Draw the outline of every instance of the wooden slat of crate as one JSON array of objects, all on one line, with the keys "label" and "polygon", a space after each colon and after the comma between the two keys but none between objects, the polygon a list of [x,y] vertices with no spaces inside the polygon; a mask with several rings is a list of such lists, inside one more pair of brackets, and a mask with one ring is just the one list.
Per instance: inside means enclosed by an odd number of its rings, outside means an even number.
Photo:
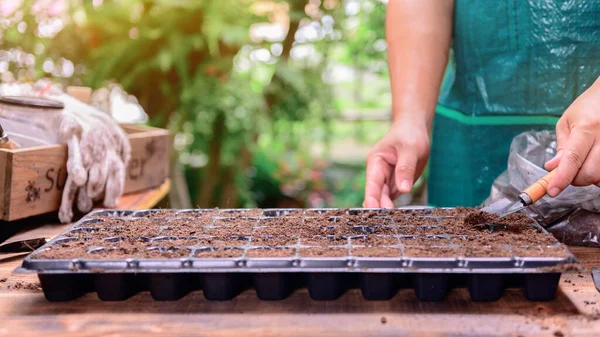
[{"label": "wooden slat of crate", "polygon": [[[0,196],[1,218],[6,221],[11,221],[58,210],[66,177],[67,146],[63,145],[50,146],[12,150],[0,149],[0,187],[4,193]],[[126,174],[125,193],[130,193],[161,185],[168,176],[171,142],[169,133],[165,130],[143,126],[123,125],[124,130],[128,133],[132,148],[132,155]]]}]

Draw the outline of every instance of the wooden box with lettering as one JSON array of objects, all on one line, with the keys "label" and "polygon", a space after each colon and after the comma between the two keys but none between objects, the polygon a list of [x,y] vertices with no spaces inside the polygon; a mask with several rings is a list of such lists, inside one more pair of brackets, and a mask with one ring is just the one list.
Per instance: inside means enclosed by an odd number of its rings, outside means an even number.
[{"label": "wooden box with lettering", "polygon": [[[11,221],[42,214],[57,211],[59,207],[66,176],[67,145],[48,146],[12,150],[6,149],[0,149],[0,187],[3,192],[0,196],[1,220]],[[131,142],[132,152],[126,175],[125,193],[135,192],[159,186],[168,178],[170,158],[171,138],[168,130],[136,125],[122,125]]]}]

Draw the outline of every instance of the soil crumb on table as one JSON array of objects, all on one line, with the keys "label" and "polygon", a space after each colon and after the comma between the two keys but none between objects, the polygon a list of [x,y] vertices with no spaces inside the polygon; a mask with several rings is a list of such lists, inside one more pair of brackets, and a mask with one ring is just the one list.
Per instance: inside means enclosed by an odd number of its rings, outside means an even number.
[{"label": "soil crumb on table", "polygon": [[17,290],[41,290],[41,284],[38,282],[31,283],[27,282],[22,282],[20,281],[8,286],[8,289]]}]

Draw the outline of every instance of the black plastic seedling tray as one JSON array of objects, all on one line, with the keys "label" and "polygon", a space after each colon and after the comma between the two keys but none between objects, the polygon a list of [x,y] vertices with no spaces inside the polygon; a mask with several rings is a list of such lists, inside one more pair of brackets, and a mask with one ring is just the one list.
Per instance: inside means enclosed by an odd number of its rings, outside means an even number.
[{"label": "black plastic seedling tray", "polygon": [[[574,265],[575,257],[538,225],[531,225],[544,236],[543,247],[524,247],[506,244],[491,247],[495,253],[480,256],[461,245],[462,240],[478,239],[477,233],[456,233],[455,229],[445,226],[445,220],[461,216],[449,216],[433,210],[295,209],[247,210],[237,209],[209,210],[96,211],[88,215],[26,258],[19,270],[38,273],[45,296],[50,301],[69,301],[89,292],[96,292],[102,301],[122,301],[141,291],[149,290],[155,300],[176,300],[200,288],[207,300],[229,300],[244,290],[254,288],[260,300],[282,300],[298,288],[307,287],[310,297],[315,300],[336,300],[349,288],[359,288],[366,300],[389,300],[402,288],[413,288],[418,299],[424,301],[442,301],[452,287],[467,287],[473,301],[493,301],[501,297],[505,288],[523,287],[525,297],[534,301],[552,300],[555,296],[561,273]],[[308,254],[315,241],[324,240],[332,251],[321,254]],[[143,233],[128,232],[135,220],[146,225],[148,230]],[[525,252],[538,250],[552,252],[546,256],[528,256]],[[313,225],[319,229],[311,237],[297,228],[309,228]],[[436,258],[418,253],[428,250],[445,252]],[[286,218],[299,226],[283,226],[276,220]],[[313,220],[322,218],[329,222],[326,226]],[[116,252],[116,257],[102,255],[109,252]],[[218,239],[226,232],[226,243]],[[284,239],[273,244],[269,240]],[[59,253],[48,257],[49,252]]]}]

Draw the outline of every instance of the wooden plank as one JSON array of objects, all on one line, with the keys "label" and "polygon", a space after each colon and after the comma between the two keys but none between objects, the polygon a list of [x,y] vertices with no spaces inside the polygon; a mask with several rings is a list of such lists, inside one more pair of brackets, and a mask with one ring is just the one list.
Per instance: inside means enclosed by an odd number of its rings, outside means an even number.
[{"label": "wooden plank", "polygon": [[[311,301],[305,289],[297,291],[284,301],[259,301],[253,291],[246,291],[233,301],[207,302],[198,290],[177,301],[171,302],[154,302],[147,291],[122,302],[103,302],[98,300],[95,294],[89,294],[75,301],[63,303],[50,303],[45,300],[40,290],[36,289],[36,276],[31,274],[11,274],[12,270],[20,264],[20,258],[0,264],[0,279],[9,278],[4,282],[0,282],[0,335],[18,336],[194,336],[336,336],[340,335],[357,336],[373,335],[382,336],[549,336],[557,335],[572,336],[598,336],[600,320],[596,319],[598,305],[588,303],[600,303],[600,294],[593,287],[589,273],[570,272],[563,275],[556,300],[549,302],[531,302],[526,300],[519,289],[509,289],[498,302],[471,302],[466,289],[453,289],[444,302],[418,302],[411,289],[403,289],[391,301],[364,301],[358,290],[352,290],[336,301]],[[584,265],[594,260],[598,253],[597,248],[577,248],[572,250]],[[32,289],[11,289],[18,282]]]},{"label": "wooden plank", "polygon": [[540,304],[535,303],[527,304],[524,299],[514,301],[510,312],[499,311],[500,305],[478,306],[478,311],[472,310],[460,291],[454,291],[446,302],[429,304],[422,308],[411,303],[418,303],[413,297],[403,294],[391,301],[381,302],[369,302],[362,300],[356,291],[351,291],[336,302],[318,302],[307,300],[307,291],[300,291],[287,300],[279,302],[263,302],[256,300],[253,293],[245,293],[236,301],[218,302],[205,301],[199,291],[175,302],[153,302],[147,293],[119,303],[101,302],[92,294],[73,302],[63,303],[49,303],[44,300],[38,290],[20,290],[8,295],[0,292],[2,325],[6,332],[34,333],[55,336],[89,336],[114,334],[121,336],[162,335],[177,336],[190,336],[200,332],[205,336],[336,336],[341,334],[355,336],[376,335],[453,336],[551,336],[557,332],[567,336],[597,336],[600,326],[599,321],[587,319],[581,315],[562,311],[541,314],[537,313]]},{"label": "wooden plank", "polygon": [[127,315],[88,314],[84,315],[72,314],[58,316],[24,316],[8,317],[3,320],[4,331],[17,333],[21,336],[213,336],[231,337],[246,336],[434,336],[590,336],[597,336],[597,324],[588,324],[578,327],[568,321],[551,324],[543,329],[539,322],[531,322],[517,315],[508,316],[464,317],[451,314],[427,314],[419,315],[386,313],[387,323],[381,324],[381,314],[335,314],[327,313],[316,315],[298,314],[258,315],[226,314],[222,315],[184,314],[146,314],[132,311]]},{"label": "wooden plank", "polygon": [[[36,243],[41,240],[50,239],[61,233],[71,225],[69,224],[59,224],[57,219],[51,217],[47,218],[40,217],[36,217],[35,220],[31,219],[22,220],[15,222],[24,228],[19,232],[0,243],[0,250],[5,251],[10,251],[7,246],[25,242]],[[157,188],[124,195],[119,202],[117,206],[118,209],[131,209],[136,210],[153,208],[161,200],[167,196],[170,188],[170,180],[167,179],[161,186]],[[0,253],[0,259],[7,259],[6,255]],[[13,249],[21,249],[18,247],[13,247]]]},{"label": "wooden plank", "polygon": [[119,202],[118,207],[120,209],[146,209],[153,208],[154,206],[168,195],[171,185],[170,179],[168,179],[159,187],[151,190],[147,190],[139,192],[132,193],[124,195]]},{"label": "wooden plank", "polygon": [[[13,150],[6,150],[0,149],[0,160],[4,159],[7,168],[1,174],[6,176],[2,181],[9,182],[8,188],[4,188],[4,203],[0,203],[3,207],[4,220],[11,221],[58,210],[66,177],[67,145],[56,145],[43,147]],[[125,125],[124,129],[131,133],[129,137],[132,149],[132,155],[126,172],[125,193],[135,192],[161,185],[168,177],[170,159],[171,139],[169,132],[165,130],[141,126]]]},{"label": "wooden plank", "polygon": [[0,208],[1,206],[0,212],[3,214],[0,214],[0,219],[4,218],[4,213],[8,208],[4,206],[7,199],[8,193],[10,190],[6,187],[8,187],[7,180],[7,175],[10,170],[9,167],[10,160],[8,152],[0,152]]},{"label": "wooden plank", "polygon": [[15,150],[13,154],[10,185],[9,213],[5,220],[14,220],[58,210],[67,173],[66,168],[67,146],[46,146],[41,148]]},{"label": "wooden plank", "polygon": [[[131,146],[131,156],[126,175],[125,193],[129,193],[161,185],[168,177],[171,148],[171,141],[169,132],[165,130],[153,128],[148,128],[147,132],[136,132],[129,135]],[[131,125],[127,130],[133,130]]]}]

